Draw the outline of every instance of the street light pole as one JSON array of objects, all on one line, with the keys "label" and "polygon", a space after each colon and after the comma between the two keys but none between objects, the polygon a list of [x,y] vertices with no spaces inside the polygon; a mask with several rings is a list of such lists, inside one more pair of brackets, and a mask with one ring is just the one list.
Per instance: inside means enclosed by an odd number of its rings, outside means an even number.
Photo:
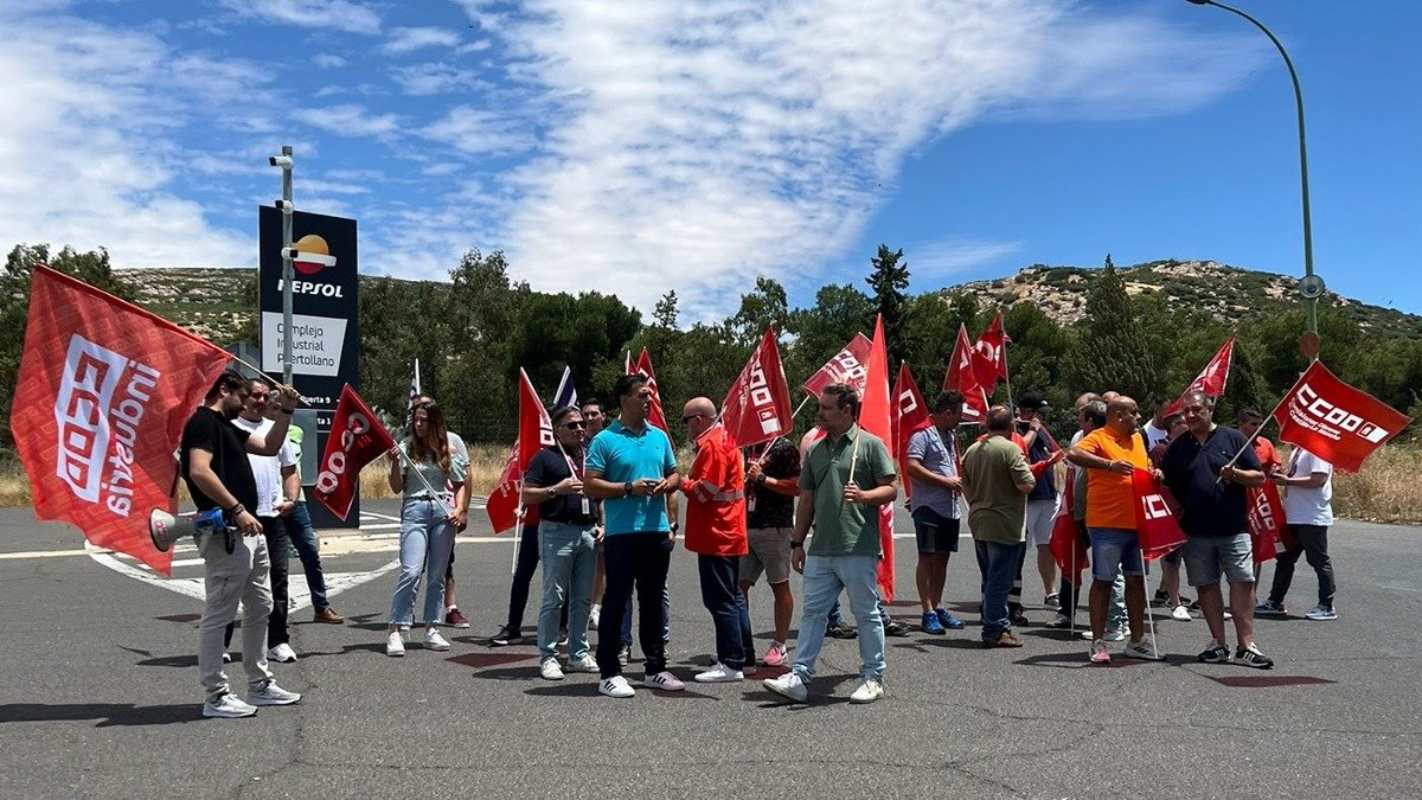
[{"label": "street light pole", "polygon": [[281,155],[269,157],[269,164],[282,170],[282,199],[276,203],[282,215],[282,293],[283,315],[282,342],[283,384],[292,386],[292,342],[293,288],[294,273],[293,266],[293,218],[294,214],[293,191],[293,147],[284,145],[281,149]]},{"label": "street light pole", "polygon": [[1313,263],[1310,204],[1303,99],[1298,77],[1291,59],[1280,40],[1260,21],[1242,10],[1215,0],[1187,0],[1192,4],[1204,6],[1211,5],[1233,13],[1250,22],[1265,34],[1275,46],[1281,55],[1290,75],[1296,101],[1302,205],[1305,275],[1299,283],[1299,289],[1306,302],[1308,319],[1308,332],[1315,338],[1315,349],[1311,358],[1317,358],[1316,342],[1318,334],[1317,302],[1324,292],[1324,283],[1321,277],[1315,275]]}]

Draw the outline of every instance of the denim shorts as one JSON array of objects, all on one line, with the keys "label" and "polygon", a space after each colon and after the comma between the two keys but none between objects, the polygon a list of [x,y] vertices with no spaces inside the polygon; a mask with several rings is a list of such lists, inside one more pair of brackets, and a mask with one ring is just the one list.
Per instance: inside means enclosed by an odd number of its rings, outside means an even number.
[{"label": "denim shorts", "polygon": [[1088,529],[1091,546],[1092,573],[1096,580],[1109,582],[1115,580],[1118,574],[1129,576],[1144,576],[1144,566],[1138,538],[1135,530],[1112,528],[1100,528],[1094,527]]},{"label": "denim shorts", "polygon": [[1222,573],[1230,584],[1255,582],[1251,539],[1248,533],[1238,533],[1233,535],[1188,537],[1182,549],[1189,583],[1193,587],[1219,583]]}]

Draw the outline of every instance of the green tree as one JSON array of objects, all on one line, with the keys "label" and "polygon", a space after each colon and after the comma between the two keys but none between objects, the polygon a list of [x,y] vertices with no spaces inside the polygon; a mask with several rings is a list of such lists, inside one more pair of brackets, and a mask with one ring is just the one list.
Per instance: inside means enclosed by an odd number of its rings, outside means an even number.
[{"label": "green tree", "polygon": [[906,358],[908,353],[904,337],[905,316],[909,278],[908,264],[903,259],[903,250],[892,251],[884,244],[880,244],[876,254],[871,260],[872,270],[866,281],[871,289],[876,309],[883,322],[891,371],[896,370],[898,364]]},{"label": "green tree", "polygon": [[1103,269],[1092,281],[1087,295],[1086,316],[1082,323],[1073,361],[1074,385],[1083,390],[1105,391],[1114,390],[1135,398],[1144,412],[1150,398],[1160,396],[1165,392],[1161,367],[1157,364],[1137,315],[1135,305],[1108,254]]},{"label": "green tree", "polygon": [[784,335],[789,317],[788,301],[786,291],[780,283],[769,277],[757,277],[753,292],[742,295],[739,309],[727,322],[727,326],[740,344],[752,346],[757,343],[766,328],[774,326],[778,335]]}]

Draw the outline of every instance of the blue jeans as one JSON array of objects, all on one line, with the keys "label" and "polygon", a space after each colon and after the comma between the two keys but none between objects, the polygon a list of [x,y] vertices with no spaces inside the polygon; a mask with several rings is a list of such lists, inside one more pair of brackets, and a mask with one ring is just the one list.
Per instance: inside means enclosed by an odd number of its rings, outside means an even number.
[{"label": "blue jeans", "polygon": [[734,670],[739,670],[754,659],[753,637],[744,594],[739,590],[739,556],[716,556],[700,554],[697,557],[703,603],[712,616],[715,632],[717,661]]},{"label": "blue jeans", "polygon": [[[633,618],[630,610],[633,606],[633,596],[630,589],[626,598],[625,607],[630,611],[623,618],[620,634],[623,647],[629,647],[633,644],[632,629],[632,622]],[[669,642],[669,591],[664,587],[662,594],[661,602],[662,640],[664,644]]]},{"label": "blue jeans", "polygon": [[543,658],[555,658],[562,610],[566,601],[568,609],[568,653],[570,661],[580,660],[589,654],[587,629],[595,560],[595,538],[591,526],[585,527],[543,520],[539,529],[542,569],[542,597],[538,619],[538,647]]},{"label": "blue jeans", "polygon": [[847,591],[851,610],[859,629],[858,642],[861,661],[861,674],[863,678],[882,681],[885,665],[885,638],[877,588],[878,557],[852,555],[830,556],[807,555],[804,570],[802,615],[794,657],[793,670],[806,682],[813,680],[815,664],[822,647],[830,610],[842,590]]},{"label": "blue jeans", "polygon": [[319,556],[319,540],[311,521],[308,508],[305,502],[296,502],[293,512],[285,519],[288,535],[299,556],[307,582],[313,607],[318,612],[329,608],[323,571]]},{"label": "blue jeans", "polygon": [[443,620],[443,595],[447,563],[453,544],[455,531],[438,500],[409,497],[403,501],[401,512],[400,571],[392,601],[390,624],[412,626],[415,601],[422,572],[429,575],[424,607],[426,625],[435,626]]},{"label": "blue jeans", "polygon": [[981,616],[983,641],[994,641],[1011,629],[1008,600],[1025,548],[1025,542],[1011,545],[988,541],[975,540],[975,551],[982,578],[981,584],[982,596]]}]

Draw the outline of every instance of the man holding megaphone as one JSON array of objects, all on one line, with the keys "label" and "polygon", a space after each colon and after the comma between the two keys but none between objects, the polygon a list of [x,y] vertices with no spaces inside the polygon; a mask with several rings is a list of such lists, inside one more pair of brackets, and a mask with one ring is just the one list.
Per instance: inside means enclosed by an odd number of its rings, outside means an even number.
[{"label": "man holding megaphone", "polygon": [[[207,697],[202,713],[204,717],[235,718],[253,716],[261,705],[286,705],[298,702],[302,696],[279,688],[267,666],[266,651],[268,617],[273,607],[270,573],[271,564],[261,522],[253,515],[258,507],[258,488],[247,455],[275,456],[284,442],[298,397],[291,387],[279,387],[280,408],[272,425],[262,433],[250,433],[233,424],[248,398],[248,381],[232,369],[219,376],[205,398],[205,405],[197,410],[184,426],[180,449],[180,470],[199,513],[221,509],[225,528],[235,529],[233,536],[217,535],[200,536],[197,543],[205,562],[206,605],[200,623],[199,671]],[[242,656],[249,687],[247,702],[233,694],[222,669],[225,627],[234,619],[239,600],[244,608]]]}]

